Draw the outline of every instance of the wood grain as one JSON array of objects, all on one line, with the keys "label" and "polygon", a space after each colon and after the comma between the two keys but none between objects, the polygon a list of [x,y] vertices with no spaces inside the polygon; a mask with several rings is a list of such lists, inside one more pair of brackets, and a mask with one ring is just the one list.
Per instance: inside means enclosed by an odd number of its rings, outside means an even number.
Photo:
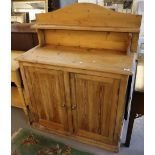
[{"label": "wood grain", "polygon": [[70,5],[47,14],[37,14],[36,17],[37,24],[56,25],[78,26],[83,27],[83,26],[100,27],[105,27],[124,28],[136,28],[138,31],[141,23],[141,16],[137,15],[127,14],[114,12],[105,8],[94,4],[88,3],[75,3],[71,5]]},{"label": "wood grain", "polygon": [[17,87],[11,87],[11,106],[18,107],[19,108],[23,108],[22,101],[18,91]]},{"label": "wood grain", "polygon": [[115,131],[114,140],[115,144],[118,144],[116,145],[120,144],[121,132],[123,124],[123,116],[125,108],[125,98],[127,86],[128,76],[123,76],[120,82],[119,95],[118,101],[117,112],[116,122],[115,127]]},{"label": "wood grain", "polygon": [[137,52],[138,43],[139,37],[139,33],[133,33],[131,44],[131,52]]},{"label": "wood grain", "polygon": [[109,78],[120,79],[123,77],[121,76],[123,75],[119,74],[104,72],[94,71],[92,72],[91,70],[83,69],[72,68],[59,66],[54,66],[46,64],[32,63],[23,61],[22,64],[25,66],[33,67],[42,68],[50,69],[55,70],[62,71],[68,73],[77,73],[82,74],[93,75]]},{"label": "wood grain", "polygon": [[[114,124],[112,128],[110,125],[114,123],[116,117],[117,101],[118,95],[119,81],[107,78],[84,75],[76,74],[73,76],[72,74],[72,80],[71,84],[72,92],[72,104],[75,105],[75,109],[73,109],[74,129],[76,135],[83,137],[92,138],[96,140],[103,141],[108,141],[108,142],[112,141],[114,133]],[[111,114],[112,112],[113,109],[113,114]]]},{"label": "wood grain", "polygon": [[102,49],[107,49],[119,51],[124,51],[124,53],[126,53],[128,46],[130,38],[129,33],[110,32],[104,32],[86,31],[80,31],[62,30],[44,30],[45,38],[45,43],[48,44],[56,45],[69,46],[85,48]]},{"label": "wood grain", "polygon": [[139,30],[141,20],[141,16],[114,12],[93,4],[85,3],[77,3],[49,13],[41,14],[37,14],[37,21],[35,26],[38,33],[39,45],[25,53],[16,59],[20,62],[20,66],[26,92],[26,99],[29,104],[29,116],[32,125],[40,129],[47,130],[51,132],[68,138],[68,137],[76,140],[113,151],[118,151],[119,148],[125,102],[126,89],[129,76],[135,75],[135,66],[136,54],[135,53]]},{"label": "wood grain", "polygon": [[59,25],[55,25],[39,24],[34,24],[32,27],[36,29],[47,30],[67,30],[82,31],[91,31],[106,32],[126,32],[130,33],[128,32],[139,33],[140,31],[141,30],[136,28],[132,28],[126,27],[127,28],[118,27],[120,28],[110,27],[104,27],[92,26],[94,27],[88,26],[73,26]]},{"label": "wood grain", "polygon": [[43,46],[45,44],[44,31],[39,29],[37,31],[39,43],[39,46]]},{"label": "wood grain", "polygon": [[50,70],[41,69],[33,67],[25,67],[25,72],[27,72],[27,76],[28,86],[30,94],[31,103],[33,108],[35,107],[35,111],[36,115],[38,115],[39,118],[38,119],[48,120],[49,122],[53,122],[60,125],[62,127],[58,129],[60,130],[62,130],[66,129],[67,117],[65,114],[66,107],[63,107],[64,97],[64,86],[62,82],[63,80],[63,76],[61,72],[60,71]]},{"label": "wood grain", "polygon": [[25,53],[21,56],[17,58],[17,60],[30,62],[35,63],[47,64],[56,66],[67,67],[84,69],[89,70],[105,72],[114,73],[124,74],[131,75],[133,71],[133,63],[135,59],[135,55],[136,54],[132,53],[128,55],[124,54],[123,55],[121,51],[105,50],[89,49],[72,47],[47,45],[43,47],[37,47],[32,49]]},{"label": "wood grain", "polygon": [[[120,36],[132,33],[133,35],[131,46],[131,52],[137,52],[137,44],[138,40],[137,35],[140,31],[141,20],[141,16],[139,15],[127,14],[115,12],[94,4],[88,3],[76,3],[49,13],[39,14],[35,15],[37,20],[36,23],[33,27],[40,31],[45,30],[46,35],[45,39],[47,43],[50,43],[68,46],[76,46],[92,48],[102,48],[109,49],[120,50],[128,52],[128,48],[130,45],[130,39],[126,42],[125,40],[121,41],[117,40],[118,41],[107,40],[107,36],[115,37],[117,32],[119,37]],[[38,33],[38,38],[42,38],[40,33]],[[40,41],[40,46],[44,45]],[[101,35],[105,33],[107,35]],[[98,41],[95,41],[97,37]],[[109,34],[110,31],[110,36]]]},{"label": "wood grain", "polygon": [[23,51],[11,51],[11,82],[12,82],[18,87],[14,88],[11,87],[11,105],[17,107],[22,108],[24,111],[27,116],[26,104],[25,103],[24,95],[24,91],[22,83],[22,80],[20,72],[19,65],[18,61],[15,60],[15,58],[23,53]]},{"label": "wood grain", "polygon": [[68,122],[68,131],[71,133],[73,133],[73,122],[72,118],[71,103],[71,97],[70,94],[71,94],[70,90],[71,92],[70,87],[70,76],[68,72],[64,71],[63,70],[64,75],[63,73],[64,77],[64,79],[65,93],[64,91],[65,95],[65,100],[63,101],[66,106],[67,110]]}]

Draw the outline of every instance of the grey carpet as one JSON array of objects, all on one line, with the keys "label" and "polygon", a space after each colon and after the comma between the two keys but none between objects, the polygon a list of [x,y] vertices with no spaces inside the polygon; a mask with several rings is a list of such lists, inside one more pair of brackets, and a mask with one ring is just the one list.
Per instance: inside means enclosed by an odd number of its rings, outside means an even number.
[{"label": "grey carpet", "polygon": [[[126,147],[122,144],[125,142],[126,130],[127,126],[127,122],[125,122],[122,137],[122,142],[121,147],[119,153],[114,153],[101,149],[84,144],[67,139],[63,138],[50,134],[45,133],[45,134],[58,141],[60,141],[64,143],[80,150],[81,150],[96,154],[97,155],[116,155],[114,154],[121,155],[143,155],[144,153],[144,117],[142,117],[137,119],[136,119],[134,124],[133,131],[131,139],[131,143],[129,148]],[[26,118],[23,111],[17,108],[13,108],[12,106],[12,112],[11,116],[12,126],[11,132],[13,133],[19,129],[20,128],[28,128],[29,126]]]}]

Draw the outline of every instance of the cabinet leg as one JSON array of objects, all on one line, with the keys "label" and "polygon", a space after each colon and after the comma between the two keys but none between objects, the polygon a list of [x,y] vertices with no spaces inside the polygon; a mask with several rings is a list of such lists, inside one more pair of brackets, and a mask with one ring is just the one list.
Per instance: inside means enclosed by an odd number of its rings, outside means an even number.
[{"label": "cabinet leg", "polygon": [[132,111],[131,111],[128,125],[127,133],[126,137],[125,146],[129,147],[130,145],[131,136],[134,122],[135,116],[134,112]]}]

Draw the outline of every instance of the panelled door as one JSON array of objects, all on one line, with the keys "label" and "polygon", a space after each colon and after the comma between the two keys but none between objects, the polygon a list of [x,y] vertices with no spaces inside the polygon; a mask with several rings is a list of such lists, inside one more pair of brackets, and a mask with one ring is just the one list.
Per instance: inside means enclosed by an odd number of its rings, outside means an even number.
[{"label": "panelled door", "polygon": [[49,69],[45,69],[30,66],[24,66],[25,77],[26,79],[26,84],[28,88],[29,97],[30,101],[29,105],[31,117],[33,117],[33,121],[38,123],[46,127],[61,133],[66,131],[67,129],[67,110],[65,104],[64,85],[63,72],[61,71],[53,70]]},{"label": "panelled door", "polygon": [[112,143],[113,141],[114,134],[114,130],[116,119],[117,111],[118,97],[120,81],[117,79],[100,77],[96,76],[92,76],[79,74],[75,74],[71,73],[71,98],[73,122],[73,126],[74,134],[77,136],[83,137],[99,141],[103,141],[108,143]]}]

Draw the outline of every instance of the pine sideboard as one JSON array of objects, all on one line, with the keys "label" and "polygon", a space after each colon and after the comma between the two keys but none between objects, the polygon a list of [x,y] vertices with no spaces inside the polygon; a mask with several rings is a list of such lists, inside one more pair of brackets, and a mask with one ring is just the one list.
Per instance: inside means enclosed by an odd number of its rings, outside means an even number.
[{"label": "pine sideboard", "polygon": [[84,3],[76,3],[55,11],[36,15],[36,23],[34,27],[38,30],[39,45],[33,48],[16,59],[19,61],[25,92],[25,98],[27,105],[27,109],[30,123],[33,127],[79,141],[109,150],[117,152],[119,149],[125,104],[125,98],[129,76],[134,76],[135,72],[135,66],[137,46],[141,16],[129,14],[117,13],[94,4]]}]

